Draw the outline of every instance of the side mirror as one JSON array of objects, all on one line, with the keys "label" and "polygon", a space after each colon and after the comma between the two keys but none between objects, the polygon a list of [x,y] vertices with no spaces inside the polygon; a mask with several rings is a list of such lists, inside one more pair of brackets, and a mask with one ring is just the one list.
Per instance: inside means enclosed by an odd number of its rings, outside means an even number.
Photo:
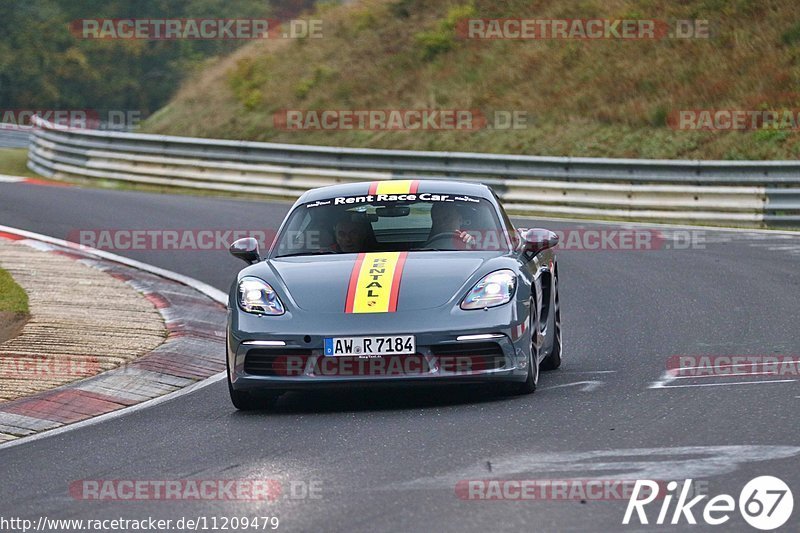
[{"label": "side mirror", "polygon": [[257,240],[251,237],[239,239],[232,243],[229,249],[230,253],[235,257],[240,259],[250,264],[257,262],[260,260],[259,248]]},{"label": "side mirror", "polygon": [[558,244],[559,238],[557,234],[548,230],[540,228],[534,228],[526,231],[522,236],[523,241],[522,242],[523,251],[535,254],[554,247]]}]

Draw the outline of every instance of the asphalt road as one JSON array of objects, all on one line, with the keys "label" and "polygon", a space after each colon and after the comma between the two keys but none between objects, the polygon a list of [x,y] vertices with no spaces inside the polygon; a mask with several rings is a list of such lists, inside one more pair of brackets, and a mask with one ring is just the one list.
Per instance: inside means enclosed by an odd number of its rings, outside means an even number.
[{"label": "asphalt road", "polygon": [[[544,374],[533,396],[506,398],[485,390],[447,390],[293,393],[282,399],[276,412],[239,413],[231,407],[224,382],[116,419],[0,451],[0,517],[115,519],[279,516],[279,530],[298,531],[619,531],[628,500],[477,501],[461,499],[454,488],[460,479],[619,479],[694,480],[712,495],[727,493],[737,499],[746,482],[759,475],[782,477],[800,501],[800,382],[795,375],[675,380],[657,388],[670,356],[688,354],[737,355],[800,355],[800,237],[707,231],[688,249],[675,249],[682,232],[670,232],[659,250],[565,250],[559,253],[566,356],[562,369]],[[78,229],[275,229],[288,208],[286,204],[132,192],[0,183],[0,223],[63,238]],[[77,480],[115,480],[246,479],[269,478],[280,480],[285,492],[275,502],[188,501],[87,501],[70,496],[69,485]],[[118,251],[118,253],[197,278],[225,291],[241,264],[223,250],[209,251]],[[617,230],[615,226],[527,220],[519,223],[563,230]],[[736,510],[719,530],[753,531]],[[286,487],[295,487],[298,497],[309,484],[318,490],[318,498],[291,497]],[[798,530],[800,511],[796,508],[786,530]],[[652,524],[661,503],[646,508]],[[695,518],[702,522],[702,503],[695,507]],[[634,523],[630,530],[659,529]],[[672,530],[686,530],[685,519]]]}]

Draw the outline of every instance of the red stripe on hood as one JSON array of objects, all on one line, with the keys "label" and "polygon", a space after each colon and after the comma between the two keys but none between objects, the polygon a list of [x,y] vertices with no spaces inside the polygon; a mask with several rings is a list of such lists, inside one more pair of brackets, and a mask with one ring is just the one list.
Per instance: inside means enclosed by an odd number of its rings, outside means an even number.
[{"label": "red stripe on hood", "polygon": [[360,252],[355,262],[350,276],[345,305],[345,313],[352,313],[353,311],[355,296],[359,274],[366,254]]},{"label": "red stripe on hood", "polygon": [[400,282],[402,277],[404,265],[408,254],[408,252],[402,252],[398,259],[393,278],[389,301],[389,312],[395,312],[397,307],[400,286]]}]

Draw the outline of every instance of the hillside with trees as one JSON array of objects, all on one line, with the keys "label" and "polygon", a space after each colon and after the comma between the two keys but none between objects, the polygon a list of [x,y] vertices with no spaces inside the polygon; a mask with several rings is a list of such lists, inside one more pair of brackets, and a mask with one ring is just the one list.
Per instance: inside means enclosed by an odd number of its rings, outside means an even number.
[{"label": "hillside with trees", "polygon": [[[800,154],[800,132],[794,127],[759,127],[736,131],[687,131],[675,128],[670,120],[680,110],[795,110],[800,109],[800,19],[796,0],[688,0],[677,2],[618,0],[533,1],[449,0],[364,0],[339,6],[320,4],[313,16],[323,21],[323,38],[251,42],[187,80],[174,98],[145,124],[148,132],[296,143],[429,150],[455,150],[583,156],[750,159],[797,158]],[[295,130],[279,127],[274,118],[285,110],[478,109],[491,118],[497,111],[522,113],[528,118],[524,127],[515,129],[482,128],[477,131]],[[657,19],[674,28],[678,21],[702,21],[709,30],[705,38],[508,40],[463,38],[459,25],[470,18],[602,19]]]},{"label": "hillside with trees", "polygon": [[229,54],[247,42],[243,40],[183,40],[83,39],[71,31],[70,22],[82,19],[167,18],[283,18],[294,16],[314,4],[307,0],[109,0],[33,0],[0,2],[0,104],[3,109],[52,109],[135,110],[146,116],[165,104],[186,76],[200,71],[207,61]]}]

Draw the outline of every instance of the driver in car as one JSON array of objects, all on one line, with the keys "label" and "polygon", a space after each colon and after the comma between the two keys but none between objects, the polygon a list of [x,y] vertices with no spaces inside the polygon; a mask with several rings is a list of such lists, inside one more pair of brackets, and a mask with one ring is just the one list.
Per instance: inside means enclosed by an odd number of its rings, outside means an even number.
[{"label": "driver in car", "polygon": [[368,235],[368,230],[364,223],[357,222],[348,217],[345,217],[338,220],[334,226],[334,236],[336,241],[332,247],[332,251],[343,253],[357,253],[364,252],[366,247]]},{"label": "driver in car", "polygon": [[427,243],[431,243],[435,240],[442,240],[450,236],[454,244],[459,245],[472,245],[476,239],[467,232],[461,229],[463,224],[463,218],[460,211],[456,205],[450,203],[438,202],[433,204],[431,211],[432,225]]}]

